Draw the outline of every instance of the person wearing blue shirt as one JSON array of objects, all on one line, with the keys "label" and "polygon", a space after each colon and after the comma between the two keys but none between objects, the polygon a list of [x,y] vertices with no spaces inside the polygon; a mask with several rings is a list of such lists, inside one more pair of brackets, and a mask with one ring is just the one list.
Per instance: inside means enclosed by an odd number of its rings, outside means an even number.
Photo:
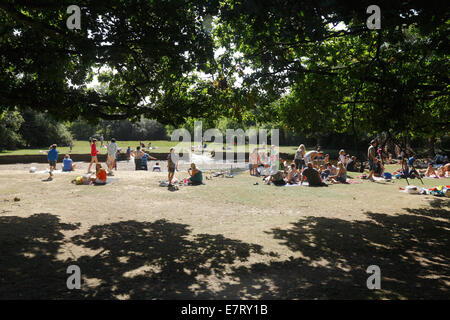
[{"label": "person wearing blue shirt", "polygon": [[130,146],[129,145],[126,151],[127,158],[127,162],[130,160],[131,152]]},{"label": "person wearing blue shirt", "polygon": [[158,159],[151,156],[149,155],[151,154],[145,153],[144,153],[141,159],[141,166],[142,170],[148,171],[148,168],[147,163],[148,159],[154,160],[158,160]]},{"label": "person wearing blue shirt", "polygon": [[408,166],[410,167],[414,166],[415,159],[414,156],[411,156],[408,160]]},{"label": "person wearing blue shirt", "polygon": [[56,170],[56,165],[58,157],[58,153],[57,146],[58,145],[54,144],[50,147],[50,149],[47,153],[48,163],[49,161],[50,173],[50,177],[54,176],[53,175],[53,170]]},{"label": "person wearing blue shirt", "polygon": [[74,171],[76,166],[70,158],[69,154],[66,154],[63,160],[63,164],[62,171]]}]

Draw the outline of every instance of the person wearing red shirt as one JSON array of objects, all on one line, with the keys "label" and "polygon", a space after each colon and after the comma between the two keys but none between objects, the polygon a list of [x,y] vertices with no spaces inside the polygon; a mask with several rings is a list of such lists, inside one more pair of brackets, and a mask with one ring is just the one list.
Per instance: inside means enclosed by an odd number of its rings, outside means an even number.
[{"label": "person wearing red shirt", "polygon": [[93,183],[94,184],[102,185],[106,184],[107,180],[107,173],[105,169],[103,168],[102,168],[101,164],[96,164],[96,173],[95,177],[93,174],[89,179],[91,184]]},{"label": "person wearing red shirt", "polygon": [[97,140],[95,139],[93,139],[91,145],[91,161],[88,168],[88,173],[91,173],[91,167],[94,162],[98,165],[98,161],[97,156],[98,152],[97,147]]}]

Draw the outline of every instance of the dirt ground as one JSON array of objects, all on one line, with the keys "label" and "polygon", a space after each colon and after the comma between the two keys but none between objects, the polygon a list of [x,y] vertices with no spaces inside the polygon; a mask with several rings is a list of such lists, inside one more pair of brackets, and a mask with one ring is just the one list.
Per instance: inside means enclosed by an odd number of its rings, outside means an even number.
[{"label": "dirt ground", "polygon": [[[105,186],[77,186],[69,182],[86,171],[86,163],[75,173],[56,174],[53,181],[46,181],[47,173],[28,173],[29,165],[0,165],[0,299],[298,299],[448,299],[450,287],[449,239],[450,231],[450,199],[399,192],[399,187],[407,185],[405,181],[372,183],[354,178],[362,183],[319,188],[265,186],[259,178],[249,176],[248,171],[239,173],[233,178],[214,178],[197,187],[182,187],[172,192],[158,184],[167,179],[167,173],[125,171],[123,165],[115,174],[115,181]],[[82,285],[80,290],[67,290],[67,266],[76,264],[81,268]],[[369,290],[365,282],[369,276],[365,271],[372,264],[381,268],[381,290]],[[449,185],[450,179],[426,180],[426,186]],[[184,170],[175,174],[180,178],[188,177]],[[38,171],[46,169],[46,165],[36,165]],[[423,186],[418,180],[411,180],[414,185]]]}]

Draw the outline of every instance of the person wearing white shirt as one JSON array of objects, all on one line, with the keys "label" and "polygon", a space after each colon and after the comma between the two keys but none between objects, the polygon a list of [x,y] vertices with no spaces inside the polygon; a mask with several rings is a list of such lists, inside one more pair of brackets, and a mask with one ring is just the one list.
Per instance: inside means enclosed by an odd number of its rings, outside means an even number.
[{"label": "person wearing white shirt", "polygon": [[108,157],[107,155],[108,169],[108,173],[109,175],[113,175],[112,170],[114,168],[114,164],[116,160],[116,154],[118,150],[118,147],[116,143],[116,139],[114,138],[112,138],[110,143],[108,144],[107,149]]},{"label": "person wearing white shirt", "polygon": [[306,164],[313,161],[317,156],[323,156],[323,152],[321,151],[316,151],[312,150],[312,151],[307,152],[304,157],[304,160]]}]

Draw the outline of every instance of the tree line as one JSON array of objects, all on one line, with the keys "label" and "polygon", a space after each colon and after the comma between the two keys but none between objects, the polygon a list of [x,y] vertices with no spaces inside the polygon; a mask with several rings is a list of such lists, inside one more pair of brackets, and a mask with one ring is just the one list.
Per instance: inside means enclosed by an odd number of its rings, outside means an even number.
[{"label": "tree line", "polygon": [[136,122],[132,122],[128,120],[113,121],[107,120],[102,120],[96,123],[90,123],[83,119],[78,119],[72,122],[55,120],[48,114],[42,113],[31,109],[27,109],[22,111],[5,111],[0,114],[0,150],[12,150],[20,148],[36,148],[47,147],[52,144],[55,143],[61,146],[68,146],[74,140],[86,140],[90,137],[103,135],[105,139],[109,139],[113,137],[120,140],[163,140],[168,138],[165,126],[154,120],[142,119]]},{"label": "tree line", "polygon": [[[239,120],[223,117],[213,121],[209,119],[193,118],[187,119],[184,124],[178,126],[164,125],[155,120],[143,118],[139,121],[133,122],[126,120],[101,120],[91,123],[82,118],[72,121],[60,121],[53,119],[51,115],[29,109],[22,111],[5,111],[0,114],[0,150],[12,150],[20,148],[43,148],[55,143],[62,146],[67,146],[75,140],[87,140],[91,137],[98,137],[103,136],[106,141],[112,138],[124,141],[169,140],[174,129],[183,128],[189,131],[192,137],[194,136],[194,123],[202,120],[203,132],[211,128],[218,129],[225,137],[227,129],[242,129],[246,131],[250,130],[267,129],[270,137],[270,129],[279,129],[279,139],[280,145],[294,146],[304,144],[311,148],[320,146],[329,149],[339,149],[344,148],[348,150],[365,150],[368,141],[373,138],[370,134],[363,132],[358,135],[356,149],[354,135],[347,133],[339,133],[332,131],[325,131],[312,133],[303,131],[299,128],[290,128],[279,123],[261,123],[250,120]],[[450,136],[445,135],[434,140],[420,136],[408,140],[408,146],[430,155],[436,152],[444,152],[450,149]],[[386,132],[381,135],[380,142],[387,140]]]},{"label": "tree line", "polygon": [[[444,140],[448,137],[450,120],[448,38],[448,8],[443,1],[406,0],[402,1],[379,0],[377,4],[381,9],[381,30],[369,30],[366,25],[366,8],[373,3],[369,0],[333,1],[299,0],[229,0],[159,1],[133,0],[125,7],[122,0],[86,0],[81,4],[82,30],[71,30],[66,27],[66,9],[71,1],[43,2],[20,0],[4,0],[0,5],[0,112],[24,112],[29,109],[49,114],[61,121],[76,122],[80,116],[90,123],[112,120],[139,122],[144,117],[169,126],[181,126],[191,119],[207,119],[210,123],[224,118],[240,122],[275,124],[291,133],[299,132],[312,136],[321,134],[352,136],[354,148],[358,148],[360,139],[366,135],[375,136],[385,133],[400,143],[422,139],[430,144]],[[88,85],[95,77],[101,85],[101,90]],[[16,141],[20,136],[9,134],[8,139]]]}]

